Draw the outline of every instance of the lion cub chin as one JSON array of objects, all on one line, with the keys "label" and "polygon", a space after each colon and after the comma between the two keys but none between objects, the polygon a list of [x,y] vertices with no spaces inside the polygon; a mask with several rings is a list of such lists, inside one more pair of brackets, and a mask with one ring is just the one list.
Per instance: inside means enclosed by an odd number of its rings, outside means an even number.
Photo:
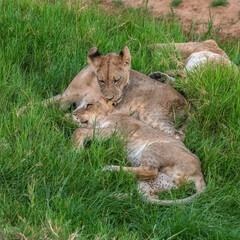
[{"label": "lion cub chin", "polygon": [[[183,203],[191,201],[196,195],[202,193],[205,188],[205,183],[201,171],[200,160],[186,148],[184,144],[180,141],[159,130],[153,128],[127,115],[122,114],[112,107],[112,102],[107,102],[103,97],[97,102],[87,103],[83,108],[77,109],[73,114],[74,121],[78,121],[79,125],[87,128],[78,128],[72,135],[79,147],[82,146],[85,138],[95,136],[102,136],[109,137],[114,132],[119,132],[125,136],[125,145],[128,151],[128,157],[131,167],[123,167],[121,169],[135,173],[140,179],[138,186],[139,191],[142,195],[145,201],[155,203],[162,204]],[[184,199],[176,200],[167,200],[165,201],[157,199],[156,194],[164,190],[176,188],[186,181],[194,181],[197,192],[195,195]],[[120,171],[120,166],[107,166],[103,170]]]}]

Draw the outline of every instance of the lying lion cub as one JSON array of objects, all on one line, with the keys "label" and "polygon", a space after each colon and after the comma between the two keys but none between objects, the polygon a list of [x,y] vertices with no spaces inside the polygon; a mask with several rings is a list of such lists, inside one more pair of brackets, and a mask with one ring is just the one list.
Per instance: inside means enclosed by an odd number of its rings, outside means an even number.
[{"label": "lying lion cub", "polygon": [[[179,51],[180,55],[184,61],[185,65],[184,70],[177,70],[169,71],[169,75],[178,75],[185,76],[185,71],[193,71],[197,68],[206,64],[209,62],[218,63],[223,63],[229,66],[233,65],[232,64],[229,58],[225,52],[221,49],[215,41],[210,39],[202,42],[193,42],[181,43],[161,44],[157,44],[154,46],[162,48],[161,47],[173,46]],[[164,73],[159,72],[155,72],[148,75],[152,78],[157,79],[162,79],[167,81],[174,81],[175,79],[171,77]]]},{"label": "lying lion cub", "polygon": [[[201,172],[200,161],[196,156],[189,151],[181,141],[174,138],[165,133],[139,121],[114,109],[111,102],[107,103],[103,97],[96,103],[91,102],[87,104],[82,108],[76,110],[73,114],[73,119],[79,123],[79,125],[87,128],[79,128],[73,132],[73,137],[80,148],[83,144],[85,137],[93,137],[93,131],[95,136],[101,132],[104,136],[109,136],[116,130],[126,134],[126,146],[129,151],[128,156],[132,167],[123,167],[123,170],[132,172],[146,181],[140,181],[138,187],[140,192],[142,192],[145,200],[151,202],[161,204],[181,203],[188,202],[194,198],[198,194],[202,193],[205,188],[205,183]],[[177,187],[185,181],[194,181],[197,192],[198,193],[188,198],[175,201],[170,200],[166,201],[158,200],[156,194],[164,190]],[[109,166],[104,169],[120,171],[120,166]],[[93,129],[95,125],[97,129]]]}]

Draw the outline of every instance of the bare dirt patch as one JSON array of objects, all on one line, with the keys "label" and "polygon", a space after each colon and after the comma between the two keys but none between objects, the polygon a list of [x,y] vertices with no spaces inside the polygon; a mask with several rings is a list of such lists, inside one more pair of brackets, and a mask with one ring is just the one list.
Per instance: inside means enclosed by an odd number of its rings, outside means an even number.
[{"label": "bare dirt patch", "polygon": [[[211,7],[212,0],[183,0],[182,3],[177,6],[172,8],[174,13],[178,16],[183,26],[184,30],[188,31],[194,21],[195,26],[195,30],[199,33],[208,31],[209,26],[212,24],[213,30],[219,30],[220,35],[224,37],[233,38],[240,38],[240,0],[227,0],[227,5],[225,6]],[[149,0],[147,5],[149,10],[157,16],[162,16],[166,14],[171,12],[171,4],[172,0]],[[140,7],[147,4],[145,0],[122,0],[123,3],[132,7]],[[107,2],[116,2],[116,0],[110,0]]]}]

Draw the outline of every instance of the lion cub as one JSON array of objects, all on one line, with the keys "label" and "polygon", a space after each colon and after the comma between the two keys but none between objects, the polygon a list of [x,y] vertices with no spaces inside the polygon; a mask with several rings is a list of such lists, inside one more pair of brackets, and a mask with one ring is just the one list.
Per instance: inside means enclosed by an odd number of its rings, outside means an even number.
[{"label": "lion cub", "polygon": [[[123,167],[123,171],[130,171],[146,181],[140,181],[138,187],[144,198],[147,201],[160,204],[183,203],[189,201],[205,190],[205,183],[201,171],[200,160],[186,148],[182,142],[167,134],[135,119],[127,115],[119,113],[118,110],[113,107],[111,102],[107,102],[103,97],[97,102],[91,102],[87,104],[82,108],[75,110],[73,114],[73,119],[79,123],[83,128],[77,128],[72,135],[79,147],[83,144],[85,138],[93,136],[93,131],[96,137],[99,133],[105,136],[110,136],[113,132],[117,131],[126,135],[126,147],[128,150],[128,157],[132,167]],[[170,200],[166,201],[158,200],[155,194],[167,189],[175,188],[186,181],[194,181],[197,192],[198,193],[188,198],[175,201]],[[120,166],[109,166],[104,168],[106,170],[115,170],[120,171]]]},{"label": "lion cub", "polygon": [[171,82],[176,80],[168,75],[175,75],[175,76],[179,75],[186,78],[186,71],[193,71],[202,66],[210,62],[217,64],[221,63],[225,64],[229,66],[234,65],[230,60],[226,53],[222,50],[214,40],[210,39],[202,42],[190,42],[182,43],[160,44],[156,44],[155,46],[160,48],[170,46],[174,46],[179,53],[184,62],[185,66],[184,65],[184,70],[172,70],[167,73],[169,74],[158,72],[154,72],[149,75],[152,78],[157,79],[161,81]]}]

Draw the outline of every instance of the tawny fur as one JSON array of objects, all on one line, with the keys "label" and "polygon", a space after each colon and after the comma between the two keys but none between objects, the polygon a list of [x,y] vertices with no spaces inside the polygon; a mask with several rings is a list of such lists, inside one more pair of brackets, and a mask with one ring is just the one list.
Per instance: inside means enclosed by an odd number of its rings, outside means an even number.
[{"label": "tawny fur", "polygon": [[227,55],[218,45],[215,41],[210,39],[202,42],[196,42],[178,43],[174,43],[174,44],[176,48],[180,53],[181,57],[185,60],[187,60],[190,56],[193,53],[205,51],[211,52],[217,54],[221,56],[227,60],[229,60],[228,56]]},{"label": "tawny fur", "polygon": [[[153,45],[157,47],[162,47],[173,46],[179,51],[180,55],[184,61],[185,65],[184,70],[172,70],[168,72],[168,75],[176,76],[180,75],[181,76],[186,76],[185,71],[193,71],[198,68],[209,62],[217,64],[219,63],[224,64],[231,66],[232,64],[229,58],[226,53],[222,50],[214,40],[205,40],[207,41],[199,42],[176,43],[164,44],[159,44]],[[175,80],[172,78],[163,73],[159,72],[155,72],[148,75],[152,78],[160,80],[166,82],[171,82]]]},{"label": "tawny fur", "polygon": [[186,109],[188,106],[186,100],[171,86],[154,80],[147,76],[131,69],[131,56],[128,48],[124,47],[123,51],[120,54],[110,53],[106,55],[101,55],[96,48],[91,49],[88,54],[88,59],[89,65],[82,70],[72,81],[62,95],[58,95],[52,98],[47,102],[52,102],[56,100],[61,102],[61,108],[69,108],[74,102],[79,108],[86,103],[85,98],[89,97],[96,101],[102,94],[107,99],[113,102],[118,110],[125,114],[131,114],[135,113],[134,116],[139,118],[139,120],[155,128],[163,131],[178,138],[184,139],[184,133],[177,131],[174,127],[173,120],[174,114],[186,115]]},{"label": "tawny fur", "polygon": [[[174,45],[179,52],[184,61],[186,66],[190,63],[191,59],[197,57],[190,57],[194,55],[197,56],[197,53],[204,52],[204,53],[208,59],[213,61],[216,62],[223,62],[229,65],[231,65],[231,61],[230,61],[228,56],[227,55],[218,45],[214,40],[205,40],[207,41],[199,42],[175,43],[169,45]],[[156,44],[156,46],[160,47],[167,46],[167,44]],[[194,68],[190,68],[187,70],[191,70]],[[203,64],[205,63],[204,61]]]},{"label": "tawny fur", "polygon": [[[101,98],[98,102],[90,102],[83,107],[74,112],[73,119],[78,122],[80,126],[86,127],[75,130],[73,136],[79,147],[82,146],[85,137],[93,137],[93,131],[96,137],[100,133],[105,136],[109,136],[115,131],[123,133],[126,137],[126,146],[129,152],[128,157],[132,167],[124,167],[123,170],[130,171],[134,173],[146,182],[139,182],[139,189],[143,194],[145,200],[155,203],[161,204],[182,203],[190,201],[197,195],[176,201],[163,201],[156,199],[155,194],[163,191],[161,182],[166,182],[170,188],[176,187],[185,181],[194,181],[198,195],[205,190],[205,183],[201,171],[200,160],[186,148],[182,142],[167,134],[124,114],[120,113],[117,109],[114,109],[111,102],[107,103],[105,99]],[[106,169],[120,171],[120,166],[110,166]],[[157,177],[159,171],[162,175],[162,180]],[[93,128],[94,124],[96,127],[95,131]],[[145,180],[154,178],[154,180]]]}]

